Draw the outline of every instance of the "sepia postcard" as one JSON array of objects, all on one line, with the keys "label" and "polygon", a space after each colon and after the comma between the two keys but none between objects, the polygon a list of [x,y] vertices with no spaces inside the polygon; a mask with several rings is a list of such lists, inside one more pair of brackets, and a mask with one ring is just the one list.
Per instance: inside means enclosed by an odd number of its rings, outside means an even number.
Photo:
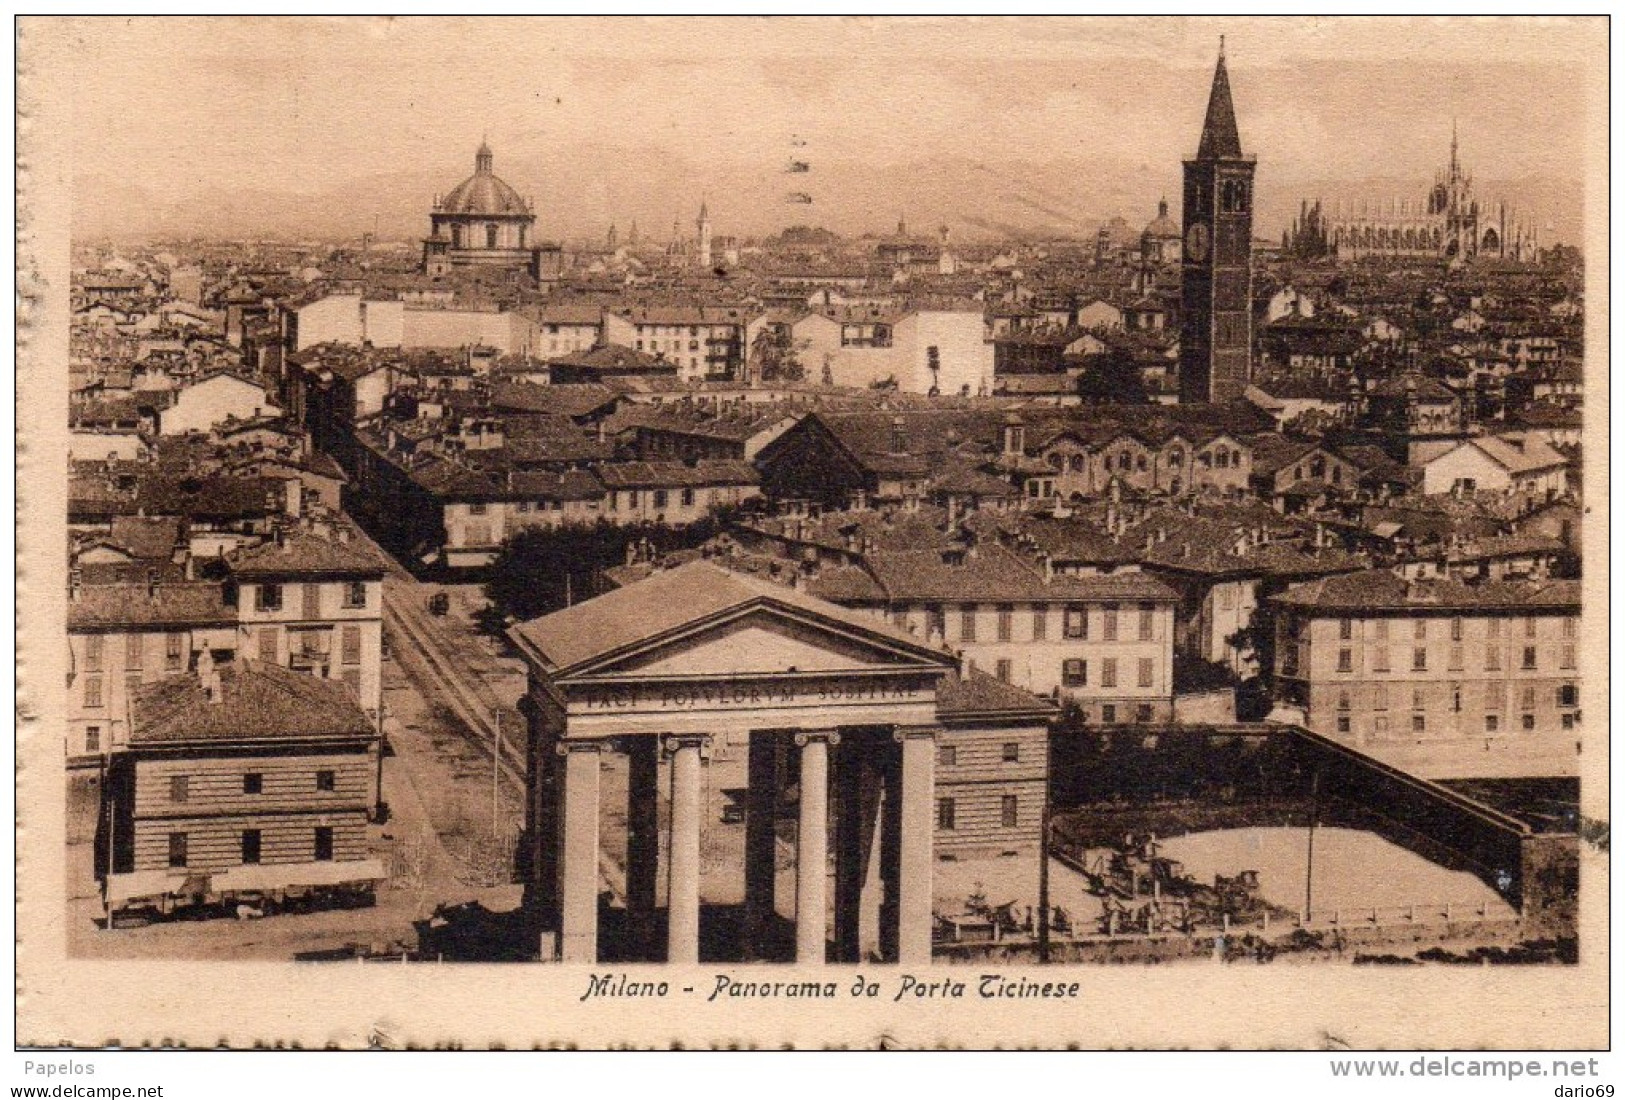
[{"label": "sepia postcard", "polygon": [[1605,1050],[1608,1045],[1608,24],[1605,18],[27,18],[18,21],[18,1044],[33,1047],[555,1048],[698,1047]]}]

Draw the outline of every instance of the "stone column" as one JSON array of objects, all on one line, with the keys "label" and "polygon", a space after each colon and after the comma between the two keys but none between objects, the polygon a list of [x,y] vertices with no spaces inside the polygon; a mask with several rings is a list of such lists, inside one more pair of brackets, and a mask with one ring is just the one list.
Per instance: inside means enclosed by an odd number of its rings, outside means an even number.
[{"label": "stone column", "polygon": [[882,885],[882,896],[879,915],[879,947],[881,959],[890,962],[897,962],[897,937],[899,922],[901,807],[901,746],[894,742],[884,747],[889,750],[881,760],[883,791],[880,813],[880,874]]},{"label": "stone column", "polygon": [[626,879],[626,908],[630,958],[641,961],[652,961],[655,941],[654,933],[659,859],[658,796],[659,742],[653,735],[627,738],[625,745],[628,761]]},{"label": "stone column", "polygon": [[599,854],[599,784],[600,745],[596,742],[564,742],[556,749],[564,758],[563,826],[560,863],[561,933],[560,957],[563,962],[592,963],[597,961]]},{"label": "stone column", "polygon": [[777,745],[778,735],[774,731],[754,730],[749,733],[745,852],[745,922],[744,953],[747,960],[762,959],[768,930],[775,918],[776,854],[775,828],[778,800]]},{"label": "stone column", "polygon": [[829,756],[830,745],[839,743],[840,735],[833,730],[799,732],[795,739],[800,749],[800,794],[797,871],[796,924],[796,962],[803,965],[823,965],[826,960],[826,936],[827,922],[826,899]]},{"label": "stone column", "polygon": [[665,744],[672,758],[671,769],[672,790],[669,851],[668,936],[667,963],[693,964],[698,962],[700,901],[701,749],[708,739],[702,736],[670,737]]},{"label": "stone column", "polygon": [[925,965],[931,961],[932,919],[932,881],[935,816],[934,781],[936,726],[898,727],[893,735],[902,744],[898,937],[898,961],[906,965]]}]

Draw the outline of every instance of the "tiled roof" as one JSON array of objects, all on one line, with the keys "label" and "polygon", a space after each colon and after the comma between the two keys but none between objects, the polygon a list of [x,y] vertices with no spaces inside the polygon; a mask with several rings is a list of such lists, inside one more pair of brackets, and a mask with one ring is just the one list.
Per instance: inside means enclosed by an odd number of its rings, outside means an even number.
[{"label": "tiled roof", "polygon": [[1391,572],[1374,570],[1323,578],[1289,588],[1275,599],[1284,604],[1326,612],[1386,610],[1412,612],[1432,610],[1578,610],[1580,605],[1580,582],[1571,580],[1489,583],[1471,586],[1449,578],[1409,581]]},{"label": "tiled roof", "polygon": [[115,516],[112,521],[109,541],[137,558],[158,559],[169,559],[182,541],[184,521],[179,517]]},{"label": "tiled roof", "polygon": [[626,462],[602,463],[595,470],[607,488],[614,489],[728,485],[756,485],[760,479],[754,464],[741,460],[702,460],[691,466],[677,461]]},{"label": "tiled roof", "polygon": [[132,746],[157,746],[196,742],[217,743],[293,740],[315,737],[353,738],[373,735],[373,725],[342,683],[246,658],[219,667],[220,700],[210,702],[197,675],[177,676],[138,688],[132,697],[129,741]]},{"label": "tiled roof", "polygon": [[144,581],[126,584],[84,585],[68,602],[68,629],[82,631],[120,629],[137,626],[156,628],[171,627],[236,625],[236,611],[225,603],[222,587],[218,582],[160,583],[151,589]]},{"label": "tiled roof", "polygon": [[538,385],[522,382],[496,382],[491,386],[490,407],[497,411],[549,413],[575,418],[595,412],[619,401],[620,395],[614,390],[599,384]]},{"label": "tiled roof", "polygon": [[938,681],[937,706],[939,717],[946,721],[994,716],[1025,717],[1037,722],[1047,721],[1059,711],[1057,705],[973,668],[967,676],[961,677],[957,670]]},{"label": "tiled roof", "polygon": [[237,551],[227,559],[231,574],[240,577],[267,577],[305,575],[333,575],[363,577],[382,577],[385,567],[383,559],[365,543],[355,539],[348,542],[302,530],[285,534],[280,542],[273,540],[252,548]]}]

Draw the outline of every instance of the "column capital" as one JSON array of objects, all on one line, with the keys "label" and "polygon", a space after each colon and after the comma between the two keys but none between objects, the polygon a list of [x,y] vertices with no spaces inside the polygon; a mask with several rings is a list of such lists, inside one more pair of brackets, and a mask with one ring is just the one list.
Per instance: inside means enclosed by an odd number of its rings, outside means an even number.
[{"label": "column capital", "polygon": [[842,739],[838,728],[829,728],[827,729],[797,730],[794,734],[794,743],[799,747],[804,747],[815,741],[820,741],[832,746],[838,745]]},{"label": "column capital", "polygon": [[898,743],[903,743],[909,740],[935,740],[944,730],[940,725],[898,725],[893,727],[893,739]]},{"label": "column capital", "polygon": [[674,755],[680,750],[686,748],[698,748],[702,754],[708,754],[711,747],[713,738],[708,734],[699,734],[686,733],[662,735],[661,744],[664,751],[668,756]]},{"label": "column capital", "polygon": [[601,752],[605,747],[604,742],[593,740],[560,740],[555,742],[554,749],[559,756],[567,756],[573,752]]}]

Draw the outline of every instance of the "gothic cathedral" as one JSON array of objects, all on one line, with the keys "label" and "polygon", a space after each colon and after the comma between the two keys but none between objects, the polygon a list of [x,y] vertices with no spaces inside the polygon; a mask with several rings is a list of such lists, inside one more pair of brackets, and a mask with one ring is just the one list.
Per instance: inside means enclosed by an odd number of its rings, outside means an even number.
[{"label": "gothic cathedral", "polygon": [[1184,162],[1182,297],[1180,348],[1180,399],[1182,403],[1229,403],[1240,399],[1250,379],[1252,331],[1252,253],[1253,189],[1256,158],[1243,156],[1230,89],[1222,41],[1197,156]]}]

